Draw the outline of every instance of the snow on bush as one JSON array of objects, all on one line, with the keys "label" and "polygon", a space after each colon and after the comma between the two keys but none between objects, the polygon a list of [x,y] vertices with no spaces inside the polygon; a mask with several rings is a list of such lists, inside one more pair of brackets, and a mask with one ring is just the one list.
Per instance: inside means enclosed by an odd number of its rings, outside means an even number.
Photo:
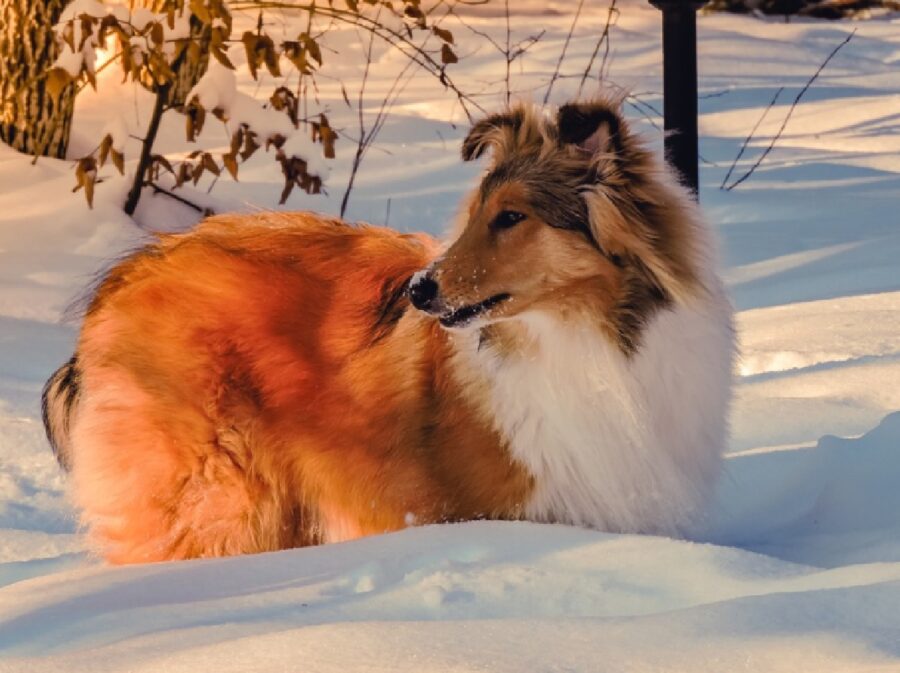
[{"label": "snow on bush", "polygon": [[[106,5],[96,0],[75,0],[66,8],[56,28],[62,52],[47,74],[47,90],[54,96],[74,82],[96,88],[97,49],[108,49],[111,40],[124,77],[156,95],[157,101],[143,137],[144,144],[124,211],[133,213],[144,185],[166,193],[163,183],[179,187],[189,180],[195,184],[206,171],[219,175],[224,168],[237,180],[240,163],[251,157],[260,146],[273,147],[285,181],[280,203],[284,203],[295,186],[308,193],[319,193],[329,171],[324,159],[334,157],[337,135],[323,112],[306,119],[299,118],[297,99],[301,94],[279,85],[266,105],[237,90],[231,43],[243,44],[247,67],[255,80],[261,68],[280,79],[282,60],[303,77],[314,77],[324,58],[318,41],[333,25],[348,24],[397,47],[412,63],[438,77],[445,86],[456,90],[444,69],[457,61],[451,32],[431,22],[420,0],[351,2],[340,8],[330,2],[297,6],[295,11],[308,14],[307,27],[294,38],[275,43],[261,14],[254,30],[245,30],[238,41],[233,33],[233,18],[225,0],[164,0],[155,11],[120,1]],[[197,142],[208,111],[225,123],[232,140],[230,149],[218,159],[209,151],[198,148],[179,161],[152,152],[162,115],[172,107],[187,113],[187,142]],[[112,133],[103,136],[96,150],[80,159],[76,167],[77,189],[83,188],[90,206],[99,169],[110,156],[120,172],[124,173],[123,145]],[[212,63],[182,101],[172,95],[183,83],[182,73],[202,73],[208,61]],[[413,30],[424,30],[441,41],[440,49],[428,49],[412,41]],[[237,3],[238,9],[263,9],[267,3]],[[314,19],[324,24],[314,31]],[[362,57],[371,60],[371,50]]]}]

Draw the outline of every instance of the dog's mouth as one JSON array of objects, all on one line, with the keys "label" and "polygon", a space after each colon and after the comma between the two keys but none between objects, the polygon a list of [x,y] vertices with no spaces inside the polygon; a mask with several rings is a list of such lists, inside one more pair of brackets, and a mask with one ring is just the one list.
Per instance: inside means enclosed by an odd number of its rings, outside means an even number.
[{"label": "dog's mouth", "polygon": [[460,327],[464,326],[473,320],[478,316],[507,300],[512,296],[508,293],[499,293],[488,298],[478,303],[465,306],[445,314],[439,317],[441,325],[448,328],[453,327]]}]

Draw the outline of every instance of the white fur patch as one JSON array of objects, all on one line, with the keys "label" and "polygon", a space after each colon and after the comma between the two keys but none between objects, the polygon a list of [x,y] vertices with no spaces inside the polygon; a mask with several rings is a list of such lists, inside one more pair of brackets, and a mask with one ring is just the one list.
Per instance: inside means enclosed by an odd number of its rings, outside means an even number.
[{"label": "white fur patch", "polygon": [[612,531],[682,535],[715,484],[726,439],[734,349],[730,306],[719,289],[693,307],[678,306],[658,312],[645,329],[639,351],[630,359],[591,325],[565,324],[552,315],[533,312],[520,316],[534,342],[522,354],[503,355],[474,344],[461,345],[471,364],[483,371],[489,391],[489,413],[499,431],[507,438],[512,455],[534,475],[537,487],[525,511],[527,519],[562,522]]}]

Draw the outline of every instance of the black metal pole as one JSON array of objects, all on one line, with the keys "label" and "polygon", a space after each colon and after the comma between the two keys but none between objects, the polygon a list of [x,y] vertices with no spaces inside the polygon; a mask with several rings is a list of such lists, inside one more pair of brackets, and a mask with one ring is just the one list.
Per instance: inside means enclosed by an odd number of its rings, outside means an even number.
[{"label": "black metal pole", "polygon": [[664,93],[664,128],[666,132],[665,145],[667,159],[680,173],[684,183],[697,195],[698,189],[698,161],[697,92],[696,11],[706,3],[695,0],[649,0],[653,5],[662,11],[663,25]]}]

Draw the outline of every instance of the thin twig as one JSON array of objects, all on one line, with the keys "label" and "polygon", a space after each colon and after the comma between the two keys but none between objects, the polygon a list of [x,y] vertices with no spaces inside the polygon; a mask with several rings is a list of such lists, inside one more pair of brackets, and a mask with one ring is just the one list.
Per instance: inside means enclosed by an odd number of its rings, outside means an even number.
[{"label": "thin twig", "polygon": [[730,191],[750,177],[772,150],[782,134],[799,101],[831,60],[840,50],[844,46],[853,38],[856,33],[855,28],[845,39],[832,50],[828,56],[809,79],[800,91],[795,98],[788,111],[780,128],[768,146],[749,170],[729,186],[725,187],[726,191]]},{"label": "thin twig", "polygon": [[606,46],[600,69],[600,78],[602,79],[606,65],[610,49],[610,40],[609,36],[610,30],[613,24],[611,19],[619,13],[616,7],[617,0],[612,0],[608,9],[604,28],[597,42],[587,65],[583,73],[579,84],[577,96],[580,97],[587,79],[592,71],[594,62],[600,50],[601,46]]},{"label": "thin twig", "polygon": [[[643,106],[650,110],[659,117],[664,117],[663,111],[658,108],[652,104],[644,100],[643,96],[647,95],[649,94],[636,93],[632,94],[629,94],[629,97],[639,102]],[[657,96],[658,94],[651,93],[648,95]]]},{"label": "thin twig", "polygon": [[543,105],[546,106],[549,100],[553,87],[559,76],[561,67],[566,54],[577,23],[583,7],[584,0],[579,0],[575,13],[568,32],[564,41],[555,69],[547,87],[543,100]]},{"label": "thin twig", "polygon": [[[352,163],[350,176],[341,202],[340,215],[342,219],[345,214],[358,170],[363,157],[366,134],[364,107],[365,91],[372,62],[374,39],[374,32],[370,32],[363,75],[358,92],[357,108],[360,137]],[[379,6],[379,15],[381,10]]]},{"label": "thin twig", "polygon": [[[505,12],[507,30],[505,44],[497,41],[490,33],[480,30],[465,20],[462,15],[456,13],[453,7],[449,7],[448,13],[453,14],[460,25],[492,46],[497,53],[503,56],[505,65],[505,72],[500,78],[491,82],[483,82],[487,89],[477,93],[468,92],[469,98],[486,97],[493,98],[496,94],[495,86],[503,83],[506,103],[508,105],[514,92],[520,94],[521,90],[514,91],[512,87],[512,77],[511,66],[518,59],[522,57],[536,44],[542,39],[546,31],[542,30],[514,43],[511,24],[509,17]],[[544,87],[543,83],[539,86],[527,91],[531,92]],[[504,0],[504,8],[508,11],[508,0]],[[557,79],[563,79],[566,75],[560,74]],[[473,4],[471,3],[458,3],[462,4]]]},{"label": "thin twig", "polygon": [[412,40],[399,29],[395,29],[363,13],[344,10],[332,5],[320,6],[314,4],[306,5],[278,0],[259,2],[248,2],[235,2],[232,9],[239,10],[251,7],[264,9],[283,8],[309,12],[314,10],[317,15],[333,19],[338,22],[359,27],[375,35],[392,46],[433,76],[438,78],[443,85],[453,91],[470,120],[472,116],[466,104],[471,105],[483,113],[485,110],[461,90],[446,72],[444,66],[436,60],[434,56]]},{"label": "thin twig", "polygon": [[510,58],[511,48],[510,44],[511,38],[510,18],[509,5],[509,0],[504,0],[505,18],[506,39],[504,55],[505,55],[505,79],[506,105],[509,106],[511,97],[510,74],[512,59]]},{"label": "thin twig", "polygon": [[627,96],[625,102],[644,117],[647,122],[651,124],[656,130],[661,131],[662,129],[657,123],[651,114],[646,111],[642,106],[641,108],[642,101],[632,96]]},{"label": "thin twig", "polygon": [[778,98],[785,88],[782,86],[777,91],[743,142],[741,147],[735,158],[731,164],[719,188],[724,189],[736,166],[736,165],[743,155],[758,128],[776,102]]},{"label": "thin twig", "polygon": [[597,77],[599,86],[608,77],[611,64],[609,60],[611,49],[611,41],[610,30],[614,23],[614,17],[618,17],[618,11],[615,7],[615,0],[613,0],[607,14],[606,24],[603,31],[606,35],[606,39],[604,45],[604,51],[598,71]]},{"label": "thin twig", "polygon": [[[383,98],[370,128],[366,129],[364,110],[364,96],[372,61],[373,37],[371,31],[366,56],[366,64],[358,95],[358,119],[360,135],[351,168],[351,172],[347,187],[342,199],[340,214],[344,216],[355,181],[356,176],[363,160],[373,145],[375,139],[380,133],[394,104],[415,74],[415,70],[407,76],[415,62],[409,59],[394,80]],[[453,5],[449,5],[444,15],[432,24],[438,27],[442,20],[453,13]],[[423,51],[434,33],[429,33],[417,48]],[[434,11],[443,4],[443,0],[429,10]]]},{"label": "thin twig", "polygon": [[171,191],[161,187],[155,183],[151,182],[146,185],[153,189],[155,193],[160,193],[169,197],[203,214],[213,214],[211,209],[202,207],[176,194]]}]

